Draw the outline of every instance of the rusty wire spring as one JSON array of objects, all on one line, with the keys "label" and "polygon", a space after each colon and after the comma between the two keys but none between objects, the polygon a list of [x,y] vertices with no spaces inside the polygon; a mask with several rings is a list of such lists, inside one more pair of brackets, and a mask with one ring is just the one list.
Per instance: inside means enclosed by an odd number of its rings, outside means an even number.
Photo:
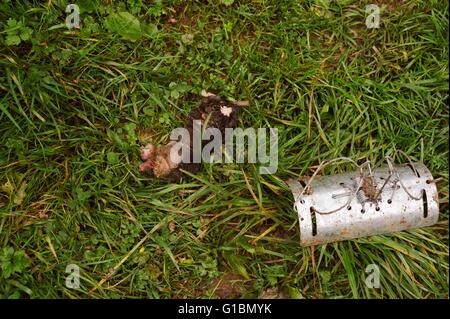
[{"label": "rusty wire spring", "polygon": [[417,197],[413,196],[407,189],[404,185],[401,179],[397,170],[393,167],[392,162],[396,160],[395,159],[397,152],[400,153],[406,157],[409,163],[409,164],[417,176],[417,174],[418,174],[414,164],[411,159],[407,154],[400,150],[395,150],[393,157],[391,158],[387,156],[385,157],[388,164],[392,170],[391,175],[393,171],[394,172],[396,176],[398,181],[403,189],[407,194],[409,197],[415,200],[422,200],[423,196],[422,192],[419,197]]},{"label": "rusty wire spring", "polygon": [[[348,206],[352,202],[355,197],[363,205],[368,199],[363,190],[362,187],[364,181],[363,174],[363,168],[367,166],[369,178],[373,178],[371,166],[369,160],[360,165],[350,158],[346,157],[340,157],[332,160],[325,161],[320,164],[309,180],[296,200],[301,197],[310,186],[312,182],[319,172],[321,170],[331,163],[339,161],[347,161],[356,165],[360,172],[360,181],[352,194],[349,194],[349,200],[345,204],[338,208],[327,212],[322,212],[316,209],[315,210],[316,213],[322,215],[326,215],[334,213]],[[377,200],[393,175],[396,175],[395,186],[398,181],[409,197],[415,200],[421,200],[423,195],[416,197],[409,192],[403,183],[396,168],[392,164],[395,160],[397,153],[400,153],[406,157],[415,173],[417,172],[416,168],[408,155],[400,150],[395,150],[393,157],[384,156],[389,168],[389,175],[386,179],[382,187],[378,191],[373,200]],[[392,201],[393,193],[390,200]]]},{"label": "rusty wire spring", "polygon": [[356,197],[359,203],[363,203],[367,201],[367,198],[362,190],[363,189],[361,189],[356,192]]}]

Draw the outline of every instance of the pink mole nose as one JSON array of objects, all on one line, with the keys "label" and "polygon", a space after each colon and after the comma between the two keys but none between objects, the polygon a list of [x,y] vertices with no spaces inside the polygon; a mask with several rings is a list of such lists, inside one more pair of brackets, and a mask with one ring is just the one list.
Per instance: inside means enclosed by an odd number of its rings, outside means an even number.
[{"label": "pink mole nose", "polygon": [[149,160],[145,162],[141,164],[140,163],[139,170],[140,172],[151,171],[154,167],[154,165],[152,161]]}]

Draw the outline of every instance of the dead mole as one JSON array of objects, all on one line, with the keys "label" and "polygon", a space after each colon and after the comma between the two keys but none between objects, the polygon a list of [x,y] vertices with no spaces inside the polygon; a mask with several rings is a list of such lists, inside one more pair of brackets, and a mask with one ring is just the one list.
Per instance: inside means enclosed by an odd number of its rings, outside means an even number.
[{"label": "dead mole", "polygon": [[167,182],[172,182],[179,181],[185,174],[180,170],[184,170],[191,173],[197,173],[201,168],[201,163],[192,163],[192,149],[194,134],[193,135],[194,121],[197,120],[202,124],[202,129],[209,128],[217,128],[224,137],[226,128],[236,128],[238,121],[238,113],[240,108],[248,105],[247,101],[232,102],[224,99],[221,97],[208,92],[202,91],[203,100],[201,104],[190,112],[184,126],[188,131],[191,137],[189,146],[191,157],[189,163],[184,162],[178,163],[172,162],[170,155],[171,149],[176,143],[176,141],[171,141],[163,146],[156,147],[152,144],[148,144],[141,148],[140,153],[141,159],[145,162],[140,165],[139,171],[149,176],[153,176]]}]

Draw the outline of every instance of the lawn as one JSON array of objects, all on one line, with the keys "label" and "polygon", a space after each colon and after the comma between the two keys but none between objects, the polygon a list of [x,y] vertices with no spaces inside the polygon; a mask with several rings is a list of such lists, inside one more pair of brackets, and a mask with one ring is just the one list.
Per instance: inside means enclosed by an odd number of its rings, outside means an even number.
[{"label": "lawn", "polygon": [[[448,114],[448,1],[343,0],[167,1],[73,1],[80,7],[80,29],[65,26],[67,1],[1,1],[0,8],[0,298],[8,298],[448,298],[449,243],[448,230]],[[435,226],[305,248],[299,245],[299,227],[291,193],[284,180],[313,173],[320,161],[346,156],[360,163],[370,159],[374,167],[384,165],[384,157],[398,149],[428,166],[438,184],[441,217]],[[189,112],[200,103],[203,88],[231,100],[248,100],[250,104],[241,111],[239,127],[278,128],[278,171],[273,174],[259,175],[258,164],[204,164],[202,171],[177,183],[168,183],[139,174],[139,146],[147,140],[165,144],[173,128],[182,126]],[[380,7],[379,28],[367,28],[365,6],[372,3]],[[380,269],[380,287],[369,288],[366,284],[366,267],[373,264]],[[349,171],[351,165],[328,166],[324,174]],[[78,270],[80,276],[78,289],[74,278]]]}]

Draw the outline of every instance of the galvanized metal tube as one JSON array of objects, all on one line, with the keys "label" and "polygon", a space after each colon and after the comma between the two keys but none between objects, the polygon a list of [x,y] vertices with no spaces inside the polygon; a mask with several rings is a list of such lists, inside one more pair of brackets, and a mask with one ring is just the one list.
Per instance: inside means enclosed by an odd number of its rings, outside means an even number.
[{"label": "galvanized metal tube", "polygon": [[372,170],[372,178],[373,184],[378,193],[375,201],[360,188],[364,183],[359,171],[339,175],[317,176],[311,182],[308,191],[303,192],[303,188],[310,179],[290,180],[288,182],[294,196],[294,207],[298,214],[300,229],[300,245],[305,246],[314,245],[380,234],[433,225],[437,222],[439,214],[439,202],[437,188],[430,172],[423,163],[412,163],[414,164],[394,165],[394,175],[387,166]]}]

